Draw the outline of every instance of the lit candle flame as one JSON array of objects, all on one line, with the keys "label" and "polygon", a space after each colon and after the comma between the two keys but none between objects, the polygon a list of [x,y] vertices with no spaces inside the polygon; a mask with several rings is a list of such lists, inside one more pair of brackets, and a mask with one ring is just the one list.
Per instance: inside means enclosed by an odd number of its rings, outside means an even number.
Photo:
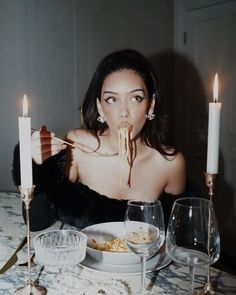
[{"label": "lit candle flame", "polygon": [[27,97],[28,96],[24,95],[23,100],[23,117],[27,117],[28,115],[28,104]]},{"label": "lit candle flame", "polygon": [[215,74],[214,83],[213,90],[214,96],[213,98],[214,102],[218,102],[218,87],[219,83],[218,79],[218,75],[217,73]]}]

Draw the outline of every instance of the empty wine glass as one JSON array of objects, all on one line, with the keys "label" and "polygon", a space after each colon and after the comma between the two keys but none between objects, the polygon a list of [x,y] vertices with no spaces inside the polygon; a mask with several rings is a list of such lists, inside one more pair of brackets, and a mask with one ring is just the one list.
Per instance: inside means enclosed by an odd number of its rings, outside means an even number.
[{"label": "empty wine glass", "polygon": [[169,257],[177,263],[186,266],[186,265],[190,267],[190,291],[186,294],[200,294],[196,291],[194,291],[194,267],[199,266],[208,265],[213,263],[218,260],[220,253],[220,240],[218,228],[214,210],[212,203],[209,200],[200,198],[181,198],[176,200],[173,206],[167,230],[166,241],[166,250]]},{"label": "empty wine glass", "polygon": [[86,255],[87,237],[86,235],[78,231],[74,230],[50,230],[37,235],[34,239],[35,259],[40,264],[44,266],[52,266],[60,268],[59,276],[59,280],[58,286],[63,294],[62,272],[62,268],[76,265],[83,261]]},{"label": "empty wine glass", "polygon": [[160,249],[164,242],[165,238],[164,220],[163,215],[162,207],[160,201],[157,201],[153,203],[139,202],[129,201],[128,204],[125,216],[125,239],[128,246],[131,251],[140,256],[141,262],[141,284],[140,295],[152,294],[148,291],[146,291],[145,285],[146,263],[147,257],[152,255]]}]

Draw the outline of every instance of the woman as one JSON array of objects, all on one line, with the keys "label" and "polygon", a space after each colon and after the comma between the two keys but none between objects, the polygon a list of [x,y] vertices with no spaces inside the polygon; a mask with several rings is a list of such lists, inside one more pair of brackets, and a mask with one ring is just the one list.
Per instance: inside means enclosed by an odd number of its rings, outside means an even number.
[{"label": "woman", "polygon": [[[146,58],[135,50],[128,49],[114,52],[104,58],[98,66],[87,91],[82,108],[84,124],[83,128],[69,131],[65,140],[74,146],[63,143],[54,138],[54,134],[50,132],[44,127],[39,131],[34,132],[32,136],[32,151],[34,163],[34,182],[36,189],[31,207],[31,230],[40,230],[48,226],[58,218],[80,228],[95,223],[108,221],[123,220],[127,200],[140,200],[148,202],[152,202],[159,198],[163,201],[171,204],[177,195],[183,193],[186,183],[185,161],[183,155],[172,146],[169,140],[166,118],[162,115],[160,99],[158,93],[156,78]],[[19,176],[19,162],[16,148],[13,174],[16,185],[20,185]]]}]

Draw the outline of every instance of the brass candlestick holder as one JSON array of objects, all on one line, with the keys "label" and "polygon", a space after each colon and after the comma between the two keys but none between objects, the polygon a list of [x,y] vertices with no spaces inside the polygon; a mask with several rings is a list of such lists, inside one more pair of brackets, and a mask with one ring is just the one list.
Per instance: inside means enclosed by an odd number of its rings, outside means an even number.
[{"label": "brass candlestick holder", "polygon": [[[212,203],[213,195],[214,197],[214,192],[216,185],[217,178],[218,174],[207,173],[206,171],[205,176],[205,183],[208,188],[208,191],[209,199]],[[207,280],[202,291],[200,293],[201,295],[208,294],[206,295],[211,295],[224,294],[217,291],[213,288],[213,287],[211,283],[210,266],[209,264],[207,267]],[[209,219],[208,226],[209,226],[208,231],[208,252],[210,252],[210,248],[209,250],[210,244],[210,223],[211,221]],[[209,214],[209,218],[211,217]]]},{"label": "brass candlestick holder", "polygon": [[205,183],[208,188],[209,201],[210,200],[211,202],[214,194],[214,190],[216,185],[216,182],[218,174],[207,173],[206,171],[205,176]]},{"label": "brass candlestick holder", "polygon": [[30,224],[29,213],[31,200],[33,199],[33,193],[35,186],[34,186],[30,188],[25,188],[19,187],[21,198],[24,203],[26,211],[26,217],[27,237],[27,242],[28,262],[28,280],[25,286],[18,288],[14,293],[14,294],[19,295],[37,295],[46,294],[47,292],[46,288],[43,287],[35,284],[32,280],[31,275],[31,263],[30,238]]}]

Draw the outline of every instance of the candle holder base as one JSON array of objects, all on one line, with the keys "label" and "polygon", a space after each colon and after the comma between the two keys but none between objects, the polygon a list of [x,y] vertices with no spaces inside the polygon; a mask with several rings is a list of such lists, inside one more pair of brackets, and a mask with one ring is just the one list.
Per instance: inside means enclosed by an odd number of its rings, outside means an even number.
[{"label": "candle holder base", "polygon": [[[205,183],[208,189],[208,192],[209,200],[212,202],[213,197],[215,192],[214,191],[216,186],[216,182],[218,174],[216,174],[205,172]],[[203,288],[201,289],[200,290],[199,294],[202,295],[217,295],[224,294],[213,288],[211,282],[210,265],[208,265],[207,270],[207,280]],[[208,254],[210,250],[210,248],[209,250],[210,232],[210,228],[208,228]]]},{"label": "candle holder base", "polygon": [[219,291],[220,290],[215,290],[210,282],[207,282],[204,286],[203,290],[202,288],[199,294],[200,295],[221,295],[225,294]]},{"label": "candle holder base", "polygon": [[33,187],[25,188],[19,187],[21,198],[25,205],[26,214],[26,218],[27,238],[27,246],[28,266],[28,280],[25,286],[19,288],[13,293],[16,295],[43,295],[47,294],[47,289],[34,283],[33,282],[31,278],[31,251],[30,242],[31,238],[30,233],[30,219],[29,217],[30,203],[33,198],[33,194],[35,186],[31,186]]},{"label": "candle holder base", "polygon": [[43,287],[35,284],[32,281],[31,283],[27,283],[27,285],[23,287],[18,288],[14,293],[14,295],[43,295],[47,294],[47,292],[46,288]]}]

